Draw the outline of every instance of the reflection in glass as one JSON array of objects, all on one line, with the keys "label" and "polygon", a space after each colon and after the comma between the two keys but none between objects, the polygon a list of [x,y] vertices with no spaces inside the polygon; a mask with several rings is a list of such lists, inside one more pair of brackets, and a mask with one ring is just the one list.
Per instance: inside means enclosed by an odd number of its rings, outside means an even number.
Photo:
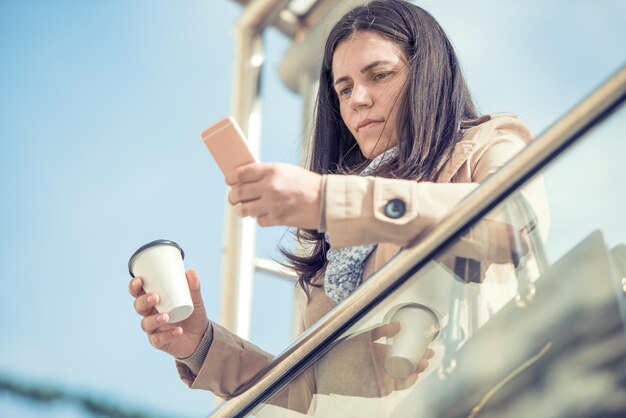
[{"label": "reflection in glass", "polygon": [[[254,417],[348,416],[371,417],[611,417],[626,416],[626,297],[626,201],[622,193],[621,159],[626,155],[622,134],[626,129],[623,109],[598,127],[468,229],[449,246],[371,310],[337,340],[315,362],[253,412]],[[590,168],[598,161],[588,161],[590,155],[601,156],[602,162],[597,170],[583,170],[585,160]],[[602,209],[602,218],[595,216]]]}]

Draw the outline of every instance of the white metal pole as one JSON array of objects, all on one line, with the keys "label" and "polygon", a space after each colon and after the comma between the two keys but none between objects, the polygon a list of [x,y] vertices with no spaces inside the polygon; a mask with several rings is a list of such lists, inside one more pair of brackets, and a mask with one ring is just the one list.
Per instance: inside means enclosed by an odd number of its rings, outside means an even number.
[{"label": "white metal pole", "polygon": [[[257,155],[260,147],[261,115],[260,84],[261,69],[264,61],[262,35],[263,29],[286,4],[286,0],[256,0],[247,5],[235,26],[235,57],[232,114],[238,121],[247,137],[253,152]],[[225,213],[225,232],[222,265],[222,281],[220,323],[243,338],[249,338],[252,307],[252,297],[255,266],[255,220],[248,218],[240,219],[233,209],[227,201]]]}]

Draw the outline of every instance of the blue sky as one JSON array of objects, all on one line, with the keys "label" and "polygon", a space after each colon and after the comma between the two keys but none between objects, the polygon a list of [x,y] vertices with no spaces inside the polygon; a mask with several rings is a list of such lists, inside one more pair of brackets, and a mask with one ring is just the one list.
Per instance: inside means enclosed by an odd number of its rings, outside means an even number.
[{"label": "blue sky", "polygon": [[[172,359],[148,346],[126,290],[128,257],[143,243],[158,238],[173,239],[186,250],[186,266],[198,269],[210,318],[218,319],[225,190],[222,177],[199,138],[201,130],[230,111],[233,61],[232,27],[241,9],[228,0],[167,2],[155,1],[1,0],[0,5],[0,263],[2,273],[0,299],[0,373],[104,396],[129,404],[182,417],[203,416],[214,406],[211,395],[187,389],[178,379]],[[481,112],[513,111],[521,115],[538,134],[625,62],[626,6],[621,0],[489,1],[418,1],[440,21],[458,49],[469,83]],[[280,34],[270,30],[266,37],[268,53],[263,85],[265,94],[262,161],[297,162],[302,131],[298,97],[281,86],[275,71],[289,43]],[[252,341],[276,354],[289,343],[292,286],[265,275],[256,280]],[[0,394],[0,416],[64,416],[68,413],[33,409]],[[276,245],[285,232],[281,227],[259,230],[257,255],[276,256]],[[562,184],[557,176],[551,184]]]}]

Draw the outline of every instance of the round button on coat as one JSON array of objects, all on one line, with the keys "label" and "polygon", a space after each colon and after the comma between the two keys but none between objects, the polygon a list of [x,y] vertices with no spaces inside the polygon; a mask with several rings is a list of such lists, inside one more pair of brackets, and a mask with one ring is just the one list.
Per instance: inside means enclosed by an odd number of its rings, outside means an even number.
[{"label": "round button on coat", "polygon": [[400,218],[405,215],[406,211],[406,204],[403,200],[399,199],[391,199],[385,204],[384,209],[384,214],[388,217],[392,219],[396,219]]}]

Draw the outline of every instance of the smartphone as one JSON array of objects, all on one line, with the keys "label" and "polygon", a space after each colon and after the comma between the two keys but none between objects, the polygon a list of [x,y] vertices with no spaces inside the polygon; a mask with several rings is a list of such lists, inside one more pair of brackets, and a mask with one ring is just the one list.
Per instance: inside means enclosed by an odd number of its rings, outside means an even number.
[{"label": "smartphone", "polygon": [[201,135],[203,141],[225,177],[229,172],[238,167],[250,163],[257,162],[250,149],[243,133],[237,122],[234,118],[229,116],[222,119],[203,131]]}]

